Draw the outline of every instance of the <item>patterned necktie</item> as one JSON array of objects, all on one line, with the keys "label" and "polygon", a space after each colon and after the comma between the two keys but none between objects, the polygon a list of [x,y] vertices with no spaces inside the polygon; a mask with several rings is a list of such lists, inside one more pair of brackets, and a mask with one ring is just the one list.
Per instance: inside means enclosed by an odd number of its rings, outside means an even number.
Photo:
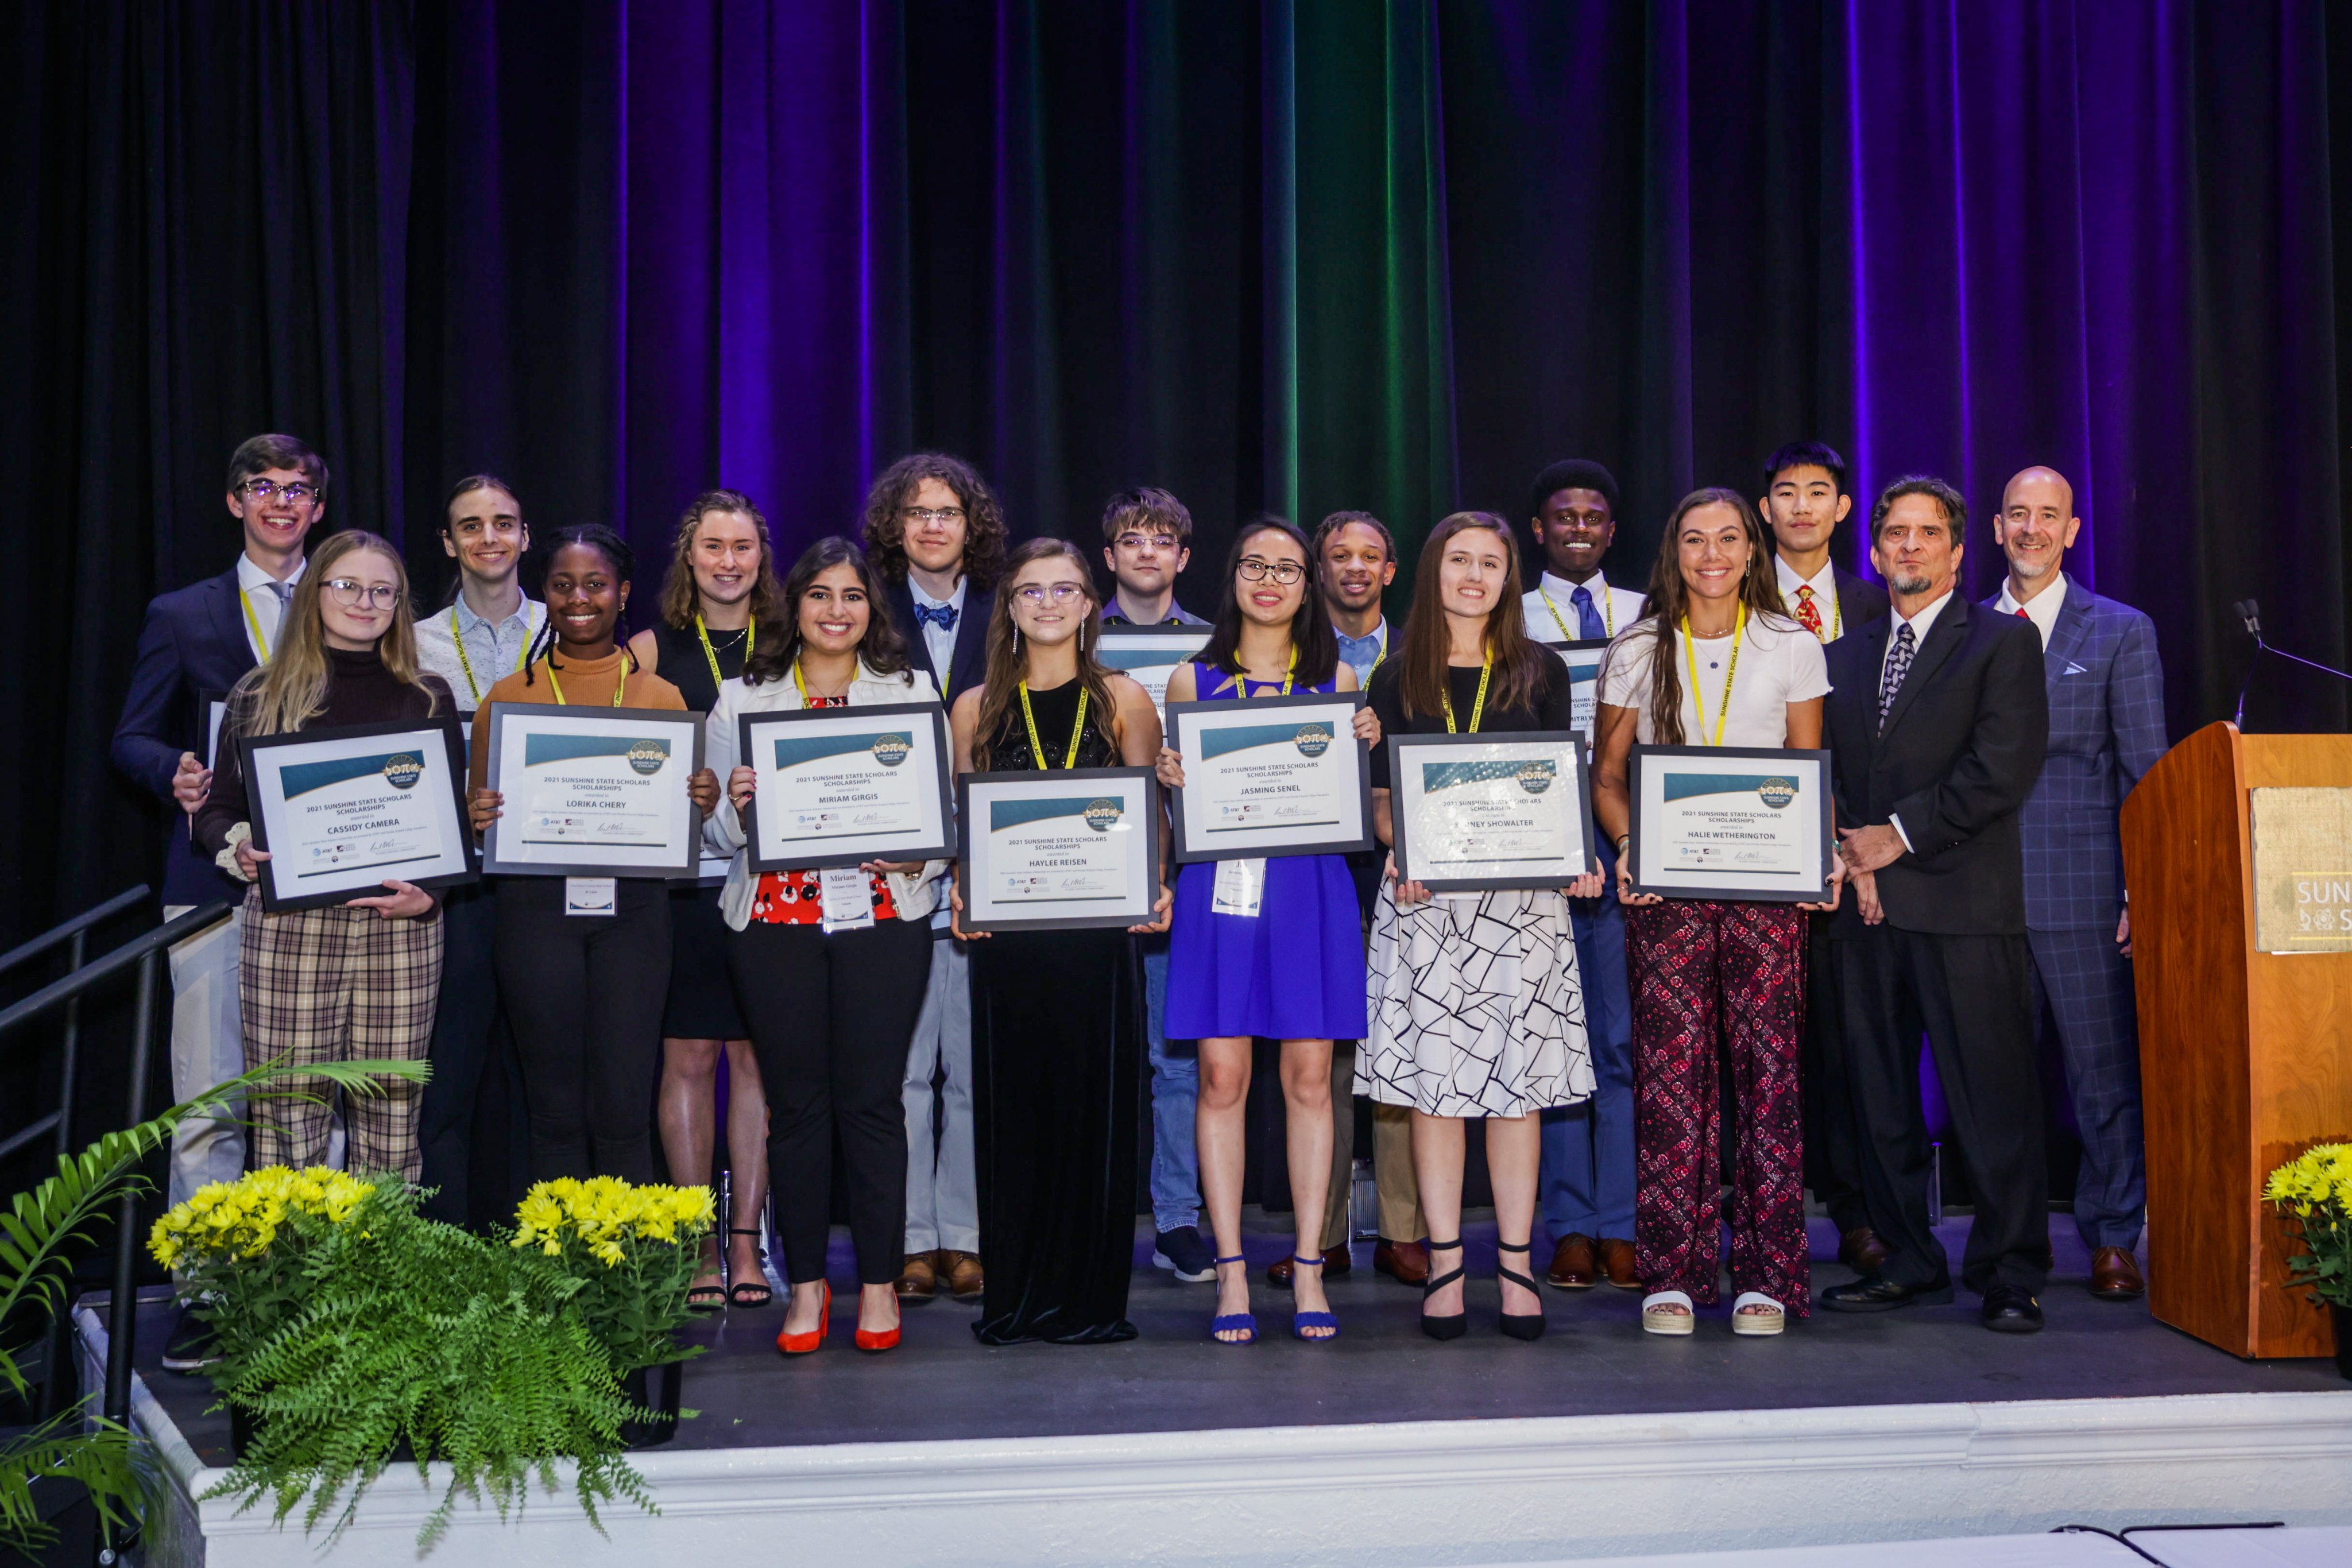
[{"label": "patterned necktie", "polygon": [[1580,585],[1575,588],[1571,595],[1571,601],[1580,617],[1580,635],[1581,639],[1602,639],[1608,635],[1605,623],[1596,609],[1592,596],[1587,587]]},{"label": "patterned necktie", "polygon": [[1797,619],[1819,640],[1822,634],[1822,624],[1816,606],[1813,601],[1813,590],[1807,584],[1798,588]]},{"label": "patterned necktie", "polygon": [[936,623],[942,631],[952,632],[955,628],[959,614],[958,607],[951,604],[929,604],[918,603],[914,607],[919,631],[925,623]]},{"label": "patterned necktie", "polygon": [[1888,715],[1913,661],[1916,643],[1910,625],[1907,622],[1899,626],[1895,645],[1886,662],[1883,674],[1878,712],[1879,727],[1883,731]]}]

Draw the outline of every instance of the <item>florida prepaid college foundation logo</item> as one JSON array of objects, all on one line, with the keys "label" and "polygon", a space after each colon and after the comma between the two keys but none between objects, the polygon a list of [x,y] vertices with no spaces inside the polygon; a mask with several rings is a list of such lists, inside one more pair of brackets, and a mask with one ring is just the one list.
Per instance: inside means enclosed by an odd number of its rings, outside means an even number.
[{"label": "florida prepaid college foundation logo", "polygon": [[1517,775],[1517,781],[1522,790],[1533,796],[1539,796],[1548,790],[1556,779],[1557,765],[1549,760],[1533,759],[1522,763]]},{"label": "florida prepaid college foundation logo", "polygon": [[1777,810],[1785,808],[1793,802],[1798,793],[1793,781],[1783,778],[1768,778],[1760,782],[1758,788],[1759,798],[1769,807]]},{"label": "florida prepaid college foundation logo", "polygon": [[1301,726],[1295,737],[1295,743],[1298,751],[1309,759],[1318,758],[1328,750],[1332,741],[1332,729],[1326,723]]},{"label": "florida prepaid college foundation logo", "polygon": [[629,765],[638,775],[650,776],[659,772],[668,759],[670,747],[665,740],[643,738],[633,742],[625,755]]},{"label": "florida prepaid college foundation logo", "polygon": [[1084,809],[1083,819],[1091,829],[1098,832],[1107,832],[1118,823],[1123,815],[1123,807],[1118,802],[1105,798],[1090,801]]},{"label": "florida prepaid college foundation logo", "polygon": [[876,737],[871,747],[872,754],[884,767],[896,768],[902,763],[911,749],[909,741],[904,735],[886,734]]},{"label": "florida prepaid college foundation logo", "polygon": [[383,777],[394,788],[405,790],[413,788],[423,776],[424,768],[420,758],[414,754],[397,753],[386,758],[383,769]]}]

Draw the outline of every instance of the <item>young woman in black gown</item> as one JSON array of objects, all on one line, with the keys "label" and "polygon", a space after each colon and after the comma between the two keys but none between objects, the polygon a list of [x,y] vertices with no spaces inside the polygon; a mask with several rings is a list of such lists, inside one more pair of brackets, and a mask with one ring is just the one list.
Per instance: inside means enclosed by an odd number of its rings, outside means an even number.
[{"label": "young woman in black gown", "polygon": [[[1154,925],[1131,928],[995,933],[971,948],[971,1013],[980,1222],[990,1250],[982,1314],[973,1330],[982,1343],[1108,1343],[1136,1335],[1125,1314],[1135,1241],[1134,1177],[1144,1036],[1143,981],[1134,933],[1165,930],[1171,897],[1162,887]],[[986,680],[956,699],[951,715],[959,771],[992,772],[1153,765],[1161,741],[1155,705],[1135,681],[1106,671],[1094,657],[1100,607],[1087,563],[1066,540],[1039,538],[1013,551],[992,610]]]}]

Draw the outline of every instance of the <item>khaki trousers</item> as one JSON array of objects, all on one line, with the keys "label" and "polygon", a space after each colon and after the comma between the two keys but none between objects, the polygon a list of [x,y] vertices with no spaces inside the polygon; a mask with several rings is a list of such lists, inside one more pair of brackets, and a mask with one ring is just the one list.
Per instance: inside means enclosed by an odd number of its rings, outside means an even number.
[{"label": "khaki trousers", "polygon": [[[1421,1240],[1423,1231],[1412,1155],[1409,1107],[1374,1103],[1373,1106],[1373,1162],[1381,1238],[1391,1241]],[[1354,1155],[1354,1089],[1356,1042],[1335,1041],[1332,1056],[1331,1098],[1334,1122],[1333,1162],[1322,1239],[1326,1251],[1349,1240]]]}]

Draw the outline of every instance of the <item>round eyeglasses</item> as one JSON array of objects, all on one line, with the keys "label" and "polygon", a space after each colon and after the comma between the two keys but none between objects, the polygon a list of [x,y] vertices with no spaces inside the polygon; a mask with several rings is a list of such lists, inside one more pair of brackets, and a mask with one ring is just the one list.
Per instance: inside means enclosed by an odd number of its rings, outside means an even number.
[{"label": "round eyeglasses", "polygon": [[398,601],[401,591],[393,584],[363,584],[348,577],[328,580],[322,586],[335,602],[345,607],[356,607],[364,601],[372,608],[389,608]]},{"label": "round eyeglasses", "polygon": [[1043,608],[1049,601],[1057,607],[1084,595],[1085,591],[1079,584],[1066,581],[1046,585],[1029,584],[1016,590],[1016,596],[1027,606],[1033,609]]},{"label": "round eyeglasses", "polygon": [[1305,569],[1300,563],[1288,560],[1270,563],[1257,557],[1244,558],[1238,566],[1239,574],[1244,580],[1256,581],[1270,580],[1280,586],[1295,585],[1304,578]]}]

